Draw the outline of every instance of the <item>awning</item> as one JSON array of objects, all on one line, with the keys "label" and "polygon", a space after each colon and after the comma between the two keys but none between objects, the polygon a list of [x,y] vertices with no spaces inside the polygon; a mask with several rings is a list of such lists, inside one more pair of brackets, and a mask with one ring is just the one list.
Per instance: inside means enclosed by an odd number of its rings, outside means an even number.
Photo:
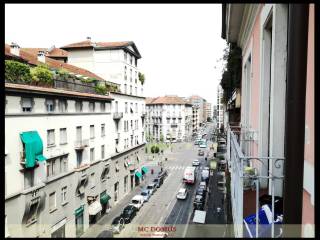
[{"label": "awning", "polygon": [[210,162],[210,169],[216,169],[217,162],[213,160],[211,161]]},{"label": "awning", "polygon": [[89,205],[88,209],[89,215],[95,215],[99,213],[102,209],[102,207],[99,201],[95,201],[90,205]]},{"label": "awning", "polygon": [[35,166],[36,160],[39,161],[43,161],[47,159],[43,156],[43,144],[41,139],[37,131],[28,131],[30,132],[26,132],[20,133],[20,137],[22,141],[25,145],[25,152],[26,160],[25,164],[26,168],[31,168]]},{"label": "awning", "polygon": [[100,203],[103,204],[107,204],[108,202],[111,198],[108,194],[104,193],[100,196]]},{"label": "awning", "polygon": [[84,205],[82,205],[82,206],[75,210],[75,215],[76,217],[81,215],[83,213],[84,209]]},{"label": "awning", "polygon": [[135,174],[135,176],[139,177],[137,178],[142,178],[142,174],[138,171],[136,171]]},{"label": "awning", "polygon": [[142,172],[147,173],[148,172],[148,168],[144,166],[141,168]]}]

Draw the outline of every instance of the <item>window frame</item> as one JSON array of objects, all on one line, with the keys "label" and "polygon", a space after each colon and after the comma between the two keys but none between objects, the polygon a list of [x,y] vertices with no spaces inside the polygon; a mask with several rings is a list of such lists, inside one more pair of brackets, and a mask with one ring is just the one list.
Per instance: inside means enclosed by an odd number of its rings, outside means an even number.
[{"label": "window frame", "polygon": [[[55,129],[47,129],[47,147],[51,147],[55,146]],[[49,143],[49,138],[51,140],[50,136],[49,132],[50,133],[51,130],[53,134],[53,143],[51,143],[51,141]]]},{"label": "window frame", "polygon": [[[50,193],[48,198],[49,204],[48,204],[49,210],[50,213],[56,210],[57,208],[56,192],[55,190],[54,192],[52,192]],[[54,206],[51,206],[50,203],[52,203],[51,200],[52,202],[52,198],[49,197],[54,196]]]}]

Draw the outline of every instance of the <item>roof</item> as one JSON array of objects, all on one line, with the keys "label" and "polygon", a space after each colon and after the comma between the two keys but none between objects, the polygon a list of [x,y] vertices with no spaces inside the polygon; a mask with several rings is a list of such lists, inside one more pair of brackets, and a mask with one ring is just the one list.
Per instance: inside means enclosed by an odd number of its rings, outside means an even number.
[{"label": "roof", "polygon": [[[86,48],[101,49],[106,49],[123,48],[127,49],[129,51],[134,54],[137,58],[141,58],[141,56],[134,42],[132,41],[109,42],[93,42],[90,40],[87,40],[79,42],[69,44],[61,47],[61,49],[71,50],[72,49]],[[126,48],[130,46],[132,46],[135,52],[132,52],[130,49]]]},{"label": "roof", "polygon": [[164,104],[178,104],[183,105],[187,104],[189,105],[190,103],[186,101],[182,98],[177,96],[178,95],[169,95],[162,97],[150,98],[146,98],[146,103],[147,105]]},{"label": "roof", "polygon": [[42,87],[30,85],[20,84],[9,83],[5,83],[5,85],[6,91],[11,89],[16,91],[18,90],[30,92],[47,94],[48,93],[67,96],[73,97],[72,96],[87,98],[90,98],[102,100],[109,100],[109,101],[113,100],[113,98],[109,96],[96,94],[87,93],[72,91],[47,87]]},{"label": "roof", "polygon": [[47,57],[62,57],[67,58],[68,56],[68,52],[62,49],[53,47],[49,49],[47,48],[20,48],[23,50],[32,53],[30,54],[38,55],[36,54],[40,51],[44,51],[45,52]]},{"label": "roof", "polygon": [[[74,66],[51,58],[46,56],[45,59],[45,64],[52,68],[56,68],[58,69],[62,68],[70,72],[71,72],[85,76],[94,78],[98,80],[104,80],[104,79],[93,73],[85,69]],[[20,50],[19,56],[18,58],[25,60],[28,64],[37,65],[44,64],[36,59],[38,59],[37,52],[28,50],[27,51],[22,48]],[[10,52],[10,46],[7,44],[5,44],[5,55],[9,56],[13,56]]]}]

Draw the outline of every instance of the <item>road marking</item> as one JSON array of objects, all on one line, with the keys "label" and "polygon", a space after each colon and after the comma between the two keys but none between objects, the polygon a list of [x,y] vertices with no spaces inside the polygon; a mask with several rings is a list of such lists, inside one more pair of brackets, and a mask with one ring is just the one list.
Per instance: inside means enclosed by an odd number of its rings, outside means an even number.
[{"label": "road marking", "polygon": [[191,216],[193,212],[192,208],[191,207],[191,211],[190,211],[188,216],[187,223],[186,222],[185,227],[182,237],[185,238],[185,237],[188,227],[190,219]]}]

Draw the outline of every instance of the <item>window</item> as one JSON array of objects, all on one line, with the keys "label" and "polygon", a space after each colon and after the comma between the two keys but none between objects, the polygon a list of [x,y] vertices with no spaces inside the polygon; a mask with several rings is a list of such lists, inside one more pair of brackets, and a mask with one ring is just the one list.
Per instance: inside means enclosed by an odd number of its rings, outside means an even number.
[{"label": "window", "polygon": [[47,130],[47,144],[48,148],[50,146],[54,146],[55,144],[55,135],[54,131],[56,130],[52,129],[51,130]]},{"label": "window", "polygon": [[170,124],[170,120],[171,119],[167,118],[167,124]]},{"label": "window", "polygon": [[24,112],[32,112],[33,103],[33,99],[31,98],[21,98],[21,104],[23,113]]},{"label": "window", "polygon": [[60,157],[60,173],[63,173],[68,171],[68,167],[67,163],[68,165],[68,160],[67,156],[62,156],[64,157]]},{"label": "window", "polygon": [[181,119],[178,119],[178,120],[181,125]]},{"label": "window", "polygon": [[130,123],[131,129],[133,129],[133,120],[131,120]]},{"label": "window", "polygon": [[133,113],[134,112],[133,109],[133,103],[130,103],[130,112]]},{"label": "window", "polygon": [[95,186],[95,173],[91,173],[90,178],[91,188],[94,188]]},{"label": "window", "polygon": [[105,135],[105,124],[101,124],[101,137],[104,137]]},{"label": "window", "polygon": [[129,136],[131,137],[131,148],[133,145],[133,135]]},{"label": "window", "polygon": [[127,54],[128,53],[124,52],[124,60],[127,61]]},{"label": "window", "polygon": [[37,211],[39,203],[39,198],[31,200],[30,210],[29,213],[27,221],[27,224],[31,224],[33,222],[37,220]]},{"label": "window", "polygon": [[34,169],[29,169],[25,171],[24,174],[24,188],[27,189],[34,186]]},{"label": "window", "polygon": [[49,211],[52,211],[56,209],[56,192],[53,192],[49,194]]},{"label": "window", "polygon": [[95,110],[95,102],[89,102],[89,112],[94,112]]},{"label": "window", "polygon": [[95,137],[94,130],[94,125],[90,125],[90,139],[93,139]]},{"label": "window", "polygon": [[61,191],[61,202],[62,204],[67,202],[67,186],[66,186],[62,188]]},{"label": "window", "polygon": [[101,180],[106,180],[107,179],[107,175],[108,175],[110,170],[110,166],[111,165],[107,164],[104,169],[101,176]]},{"label": "window", "polygon": [[82,112],[83,105],[82,101],[77,101],[76,100],[75,105],[76,112]]},{"label": "window", "polygon": [[60,112],[67,112],[67,100],[63,99],[59,99],[58,105],[59,111]]},{"label": "window", "polygon": [[47,112],[54,112],[55,107],[54,100],[52,99],[46,99],[46,108]]},{"label": "window", "polygon": [[124,84],[124,93],[127,94],[127,84]]},{"label": "window", "polygon": [[100,110],[101,112],[105,112],[105,104],[106,103],[102,102],[100,104]]},{"label": "window", "polygon": [[135,87],[135,95],[139,95],[137,93],[137,87]]},{"label": "window", "polygon": [[94,152],[94,148],[90,148],[90,162],[93,162],[95,159]]},{"label": "window", "polygon": [[127,79],[127,67],[125,66],[124,73],[124,77],[126,81]]},{"label": "window", "polygon": [[130,64],[132,65],[133,58],[134,57],[130,55]]},{"label": "window", "polygon": [[53,159],[49,160],[51,161],[47,161],[47,177],[51,177],[56,175],[58,170],[57,167],[57,162],[58,162],[56,158]]},{"label": "window", "polygon": [[130,85],[130,95],[132,95],[132,85]]},{"label": "window", "polygon": [[128,178],[128,176],[125,176],[124,179],[124,192],[127,192]]},{"label": "window", "polygon": [[105,145],[101,145],[101,158],[104,159],[105,157]]},{"label": "window", "polygon": [[128,113],[128,104],[129,103],[125,102],[125,113]]},{"label": "window", "polygon": [[135,103],[135,113],[138,113],[138,103]]},{"label": "window", "polygon": [[135,65],[137,68],[137,63],[138,59],[136,57],[135,59]]},{"label": "window", "polygon": [[130,69],[130,82],[132,82],[132,69]]},{"label": "window", "polygon": [[60,128],[60,144],[63,145],[61,144],[66,144],[67,142],[67,132],[66,128]]},{"label": "window", "polygon": [[115,112],[118,113],[118,101],[115,101]]}]

